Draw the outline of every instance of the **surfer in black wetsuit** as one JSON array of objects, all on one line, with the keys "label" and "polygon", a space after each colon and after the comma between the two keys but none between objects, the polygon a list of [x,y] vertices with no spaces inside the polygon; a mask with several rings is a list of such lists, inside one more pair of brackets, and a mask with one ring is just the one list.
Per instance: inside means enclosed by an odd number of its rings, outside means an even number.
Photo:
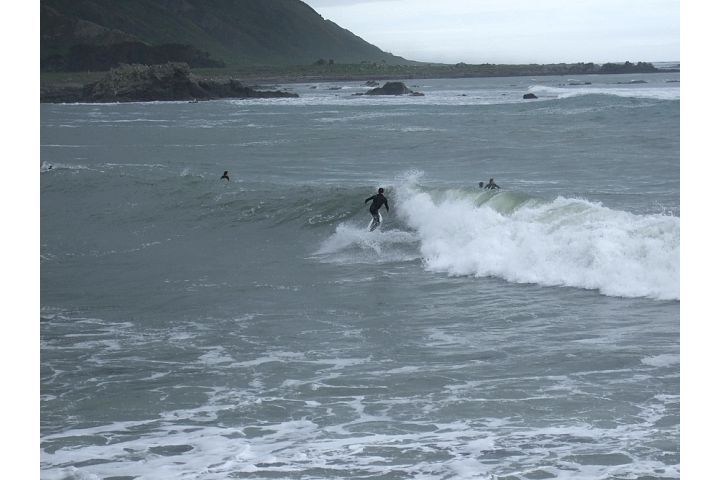
[{"label": "surfer in black wetsuit", "polygon": [[485,186],[484,188],[487,189],[499,189],[500,187],[495,183],[493,178],[491,178]]},{"label": "surfer in black wetsuit", "polygon": [[373,218],[372,223],[370,227],[370,231],[374,230],[380,223],[379,210],[384,204],[389,213],[389,208],[388,203],[386,197],[383,196],[384,190],[383,188],[379,188],[377,194],[370,197],[366,199],[364,203],[366,203],[372,199],[372,203],[369,210]]},{"label": "surfer in black wetsuit", "polygon": [[223,176],[222,174],[221,180],[224,179],[225,179],[229,182],[230,181],[228,173],[228,171],[224,171]]}]

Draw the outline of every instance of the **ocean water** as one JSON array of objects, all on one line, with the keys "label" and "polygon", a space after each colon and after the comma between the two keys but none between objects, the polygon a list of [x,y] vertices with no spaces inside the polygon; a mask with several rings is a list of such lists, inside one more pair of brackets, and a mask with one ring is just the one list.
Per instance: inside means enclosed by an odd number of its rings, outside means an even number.
[{"label": "ocean water", "polygon": [[[41,399],[40,466],[42,479],[530,479],[679,479],[679,73],[651,75],[429,80],[405,81],[425,97],[354,97],[368,88],[361,82],[280,85],[301,95],[296,99],[162,103],[41,105]],[[383,186],[391,207],[380,230],[367,232],[370,216],[363,201]],[[476,185],[492,176],[502,189],[489,193]],[[521,100],[530,91],[540,99]],[[226,169],[231,181],[219,180]]]}]

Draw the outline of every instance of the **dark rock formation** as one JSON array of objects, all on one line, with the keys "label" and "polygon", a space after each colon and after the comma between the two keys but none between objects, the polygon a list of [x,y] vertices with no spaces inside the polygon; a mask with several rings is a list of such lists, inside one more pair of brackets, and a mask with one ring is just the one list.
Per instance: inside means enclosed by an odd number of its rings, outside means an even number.
[{"label": "dark rock formation", "polygon": [[83,90],[84,101],[93,102],[161,101],[174,100],[190,100],[196,98],[208,98],[198,82],[191,80],[189,67],[185,64],[168,63],[164,65],[151,66],[139,65],[125,65],[112,70],[102,79],[92,84],[86,85]]},{"label": "dark rock formation", "polygon": [[528,93],[523,95],[523,99],[538,99],[538,98],[535,94],[531,93]]},{"label": "dark rock formation", "polygon": [[258,91],[246,86],[234,78],[220,81],[198,79],[191,75],[187,64],[177,63],[169,63],[162,65],[126,65],[110,71],[103,79],[80,88],[49,89],[41,90],[41,102],[131,102],[154,101],[206,100],[222,98],[260,98],[299,97],[295,93],[272,91]]},{"label": "dark rock formation", "polygon": [[402,82],[387,82],[381,87],[375,88],[365,93],[367,95],[397,95],[414,94],[420,92],[414,92],[406,87],[406,85]]}]

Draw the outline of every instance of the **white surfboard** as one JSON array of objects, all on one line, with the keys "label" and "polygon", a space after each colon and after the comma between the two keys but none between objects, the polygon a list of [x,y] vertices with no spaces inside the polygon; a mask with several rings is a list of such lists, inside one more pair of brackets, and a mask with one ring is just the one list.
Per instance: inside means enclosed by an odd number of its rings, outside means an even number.
[{"label": "white surfboard", "polygon": [[375,218],[371,219],[371,220],[368,226],[368,230],[371,232],[377,228],[381,225],[383,220],[382,216],[378,211],[379,222],[375,222]]}]

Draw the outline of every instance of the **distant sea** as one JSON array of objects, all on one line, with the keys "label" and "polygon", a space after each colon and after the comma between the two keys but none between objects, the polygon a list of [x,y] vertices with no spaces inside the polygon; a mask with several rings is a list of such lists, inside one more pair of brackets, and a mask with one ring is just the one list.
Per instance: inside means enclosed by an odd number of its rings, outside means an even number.
[{"label": "distant sea", "polygon": [[[352,95],[369,89],[363,82],[279,85],[301,98],[187,103],[71,104],[41,105],[41,478],[51,480],[214,479],[679,479],[679,73],[641,75],[405,80],[424,97],[366,97]],[[380,230],[368,233],[369,209],[363,201],[383,186],[391,207]],[[492,177],[502,187],[494,192],[478,188]],[[522,100],[524,93],[536,93],[538,100]]]}]

